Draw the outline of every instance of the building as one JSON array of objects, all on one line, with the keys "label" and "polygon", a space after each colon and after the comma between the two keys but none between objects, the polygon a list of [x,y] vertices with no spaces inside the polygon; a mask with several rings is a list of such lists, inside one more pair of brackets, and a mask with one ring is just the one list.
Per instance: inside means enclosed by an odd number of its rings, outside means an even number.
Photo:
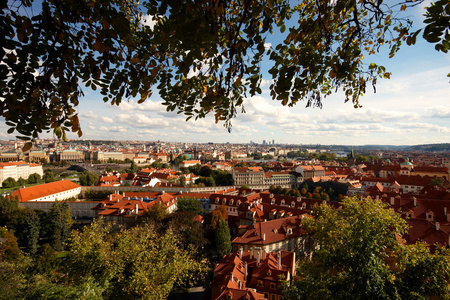
[{"label": "building", "polygon": [[260,185],[264,184],[264,177],[265,179],[264,171],[262,167],[236,167],[234,168],[233,168],[231,173],[233,177],[235,185]]},{"label": "building", "polygon": [[17,181],[19,178],[28,179],[29,175],[36,173],[42,177],[43,175],[43,169],[41,165],[33,163],[29,163],[22,161],[18,161],[14,162],[10,162],[0,163],[0,185],[6,179],[10,177]]},{"label": "building", "polygon": [[67,180],[58,181],[19,189],[13,192],[11,195],[18,198],[19,202],[38,201],[60,201],[69,199],[73,198],[77,199],[81,192],[81,186],[71,181]]},{"label": "building", "polygon": [[301,225],[301,222],[304,217],[310,217],[309,215],[305,214],[299,216],[284,217],[279,219],[268,220],[261,222],[256,222],[250,225],[240,225],[240,236],[236,237],[232,242],[233,251],[238,251],[242,246],[244,251],[250,250],[254,252],[260,249],[262,253],[267,253],[280,250],[293,251],[300,257],[306,257],[312,255],[313,245],[312,240],[308,237],[306,232]]},{"label": "building", "polygon": [[[286,280],[290,281],[295,275],[296,270],[295,253],[284,251],[272,252],[267,254],[262,252],[243,251],[241,248],[240,250],[229,254],[223,257],[222,261],[215,266],[214,271],[215,279],[211,282],[212,294],[212,299],[220,299],[221,295],[227,294],[231,296],[238,295],[237,291],[241,291],[241,293],[248,293],[248,291],[255,291],[260,295],[258,299],[280,300],[284,299],[282,292],[282,281]],[[250,295],[247,294],[249,299]]]}]

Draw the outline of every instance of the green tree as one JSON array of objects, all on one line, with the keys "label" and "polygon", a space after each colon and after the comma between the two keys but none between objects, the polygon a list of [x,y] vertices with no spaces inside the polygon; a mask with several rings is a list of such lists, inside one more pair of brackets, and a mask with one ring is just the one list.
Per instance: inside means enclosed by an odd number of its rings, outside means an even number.
[{"label": "green tree", "polygon": [[5,179],[2,183],[2,187],[5,188],[11,188],[17,186],[17,183],[15,179],[11,177],[9,177]]},{"label": "green tree", "polygon": [[221,257],[231,252],[232,247],[231,246],[231,239],[230,230],[228,226],[228,222],[227,221],[222,219],[223,220],[219,220],[217,228],[215,230],[214,236],[216,249],[219,254],[220,258]]},{"label": "green tree", "polygon": [[185,186],[186,184],[186,177],[182,175],[181,175],[179,179],[179,183],[181,186]]},{"label": "green tree", "polygon": [[18,221],[17,220],[18,212],[20,209],[18,200],[14,197],[4,196],[0,195],[0,227],[5,226],[9,228],[10,229],[14,229]]},{"label": "green tree", "polygon": [[61,201],[55,201],[48,213],[48,217],[50,221],[51,226],[50,231],[52,246],[56,251],[60,251],[65,248],[65,244],[70,234],[73,223],[72,215],[71,210],[67,202],[68,201],[59,202]]},{"label": "green tree", "polygon": [[168,214],[167,209],[165,205],[161,203],[155,203],[143,216],[144,219],[148,219],[154,222],[158,223],[162,221],[166,218]]},{"label": "green tree", "polygon": [[[286,299],[424,299],[430,296],[449,296],[447,277],[449,272],[450,262],[450,257],[447,250],[439,252],[433,255],[421,245],[408,246],[398,240],[407,230],[406,223],[399,214],[388,208],[386,203],[367,198],[361,201],[356,198],[345,198],[339,211],[327,205],[314,206],[313,218],[304,219],[303,225],[313,238],[317,246],[312,260],[302,260],[298,268],[298,276],[291,286],[287,286],[285,290]],[[442,261],[436,265],[426,264],[436,259]],[[428,282],[432,283],[427,287]]]},{"label": "green tree", "polygon": [[59,264],[61,263],[61,259],[58,258],[57,255],[51,246],[47,242],[41,246],[41,247],[36,259],[34,261],[34,271],[38,274],[46,275],[50,277],[55,273],[57,269]]},{"label": "green tree", "polygon": [[83,171],[79,176],[80,185],[85,186],[95,186],[97,185],[99,180],[99,176],[96,173],[87,171]]},{"label": "green tree", "polygon": [[182,162],[187,160],[187,156],[183,154],[182,154],[178,156],[173,160],[173,164],[176,166],[177,166]]},{"label": "green tree", "polygon": [[84,278],[92,278],[95,283],[106,288],[103,294],[103,298],[126,299],[166,299],[175,284],[180,282],[192,283],[201,278],[203,273],[206,269],[206,262],[203,260],[197,261],[190,252],[181,248],[179,238],[170,228],[161,234],[152,224],[122,230],[112,237],[109,225],[96,221],[80,233],[74,232],[70,240],[69,276],[76,282],[80,282]]},{"label": "green tree", "polygon": [[55,181],[53,171],[49,170],[46,170],[43,176],[43,178],[46,184],[47,183],[53,182]]},{"label": "green tree", "polygon": [[178,199],[177,204],[177,210],[180,211],[189,211],[194,213],[198,215],[198,214],[202,214],[205,212],[203,208],[202,202],[197,198],[194,197],[190,198],[182,197]]},{"label": "green tree", "polygon": [[135,163],[134,160],[132,162],[131,160],[130,171],[129,173],[136,173],[138,170],[138,168]]},{"label": "green tree", "polygon": [[192,251],[193,253],[197,252],[200,255],[202,247],[206,244],[207,240],[203,236],[203,229],[201,223],[195,218],[199,215],[194,212],[187,210],[182,211],[177,211],[167,216],[166,220],[168,223],[168,227],[173,228],[176,232],[180,239],[180,245],[182,245],[184,249]]},{"label": "green tree", "polygon": [[20,177],[17,182],[17,185],[22,186],[20,187],[25,186],[26,182],[27,184],[26,180],[21,177]]},{"label": "green tree", "polygon": [[[3,35],[1,54],[0,91],[0,113],[10,127],[8,134],[17,131],[20,138],[28,141],[36,137],[43,131],[53,130],[56,136],[65,138],[68,130],[82,134],[76,108],[83,93],[82,86],[100,90],[104,101],[119,105],[123,98],[136,97],[140,103],[150,97],[156,87],[168,111],[176,111],[186,114],[187,118],[202,118],[211,113],[231,129],[230,122],[246,97],[261,94],[262,60],[267,58],[273,83],[270,88],[272,98],[291,107],[303,99],[307,106],[321,106],[323,98],[338,90],[344,91],[345,99],[359,107],[359,97],[364,94],[368,85],[375,86],[378,78],[389,78],[390,74],[385,68],[368,59],[386,46],[392,58],[404,42],[414,45],[418,32],[411,31],[411,21],[402,17],[402,11],[417,4],[412,2],[354,1],[338,0],[333,2],[306,0],[295,6],[286,0],[274,1],[228,1],[213,3],[209,0],[186,2],[163,0],[138,3],[131,0],[102,1],[94,3],[72,0],[62,5],[58,2],[23,1],[4,4],[1,16]],[[425,39],[436,44],[436,49],[446,52],[448,48],[448,5],[445,0],[439,0],[427,9]],[[267,49],[268,35],[276,33],[282,42]],[[141,23],[143,7],[155,23],[152,27]],[[32,146],[31,142],[27,142],[24,152]]]},{"label": "green tree", "polygon": [[442,178],[432,178],[429,183],[429,185],[434,185],[443,186],[444,182],[444,179]]},{"label": "green tree", "polygon": [[33,255],[37,252],[40,232],[40,220],[38,215],[32,210],[28,208],[29,209],[23,209],[21,221],[17,227],[17,236],[19,244],[24,247],[25,251]]},{"label": "green tree", "polygon": [[30,174],[27,180],[29,184],[33,184],[37,183],[41,180],[41,176],[39,174],[35,173],[31,174]]}]

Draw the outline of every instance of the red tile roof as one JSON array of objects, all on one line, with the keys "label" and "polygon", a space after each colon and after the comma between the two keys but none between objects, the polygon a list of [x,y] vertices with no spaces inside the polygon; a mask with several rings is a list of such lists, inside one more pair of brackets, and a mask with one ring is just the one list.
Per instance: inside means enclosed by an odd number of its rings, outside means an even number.
[{"label": "red tile roof", "polygon": [[19,202],[23,202],[51,195],[81,187],[80,185],[76,184],[71,181],[67,180],[63,180],[54,182],[38,185],[30,187],[24,188],[19,189],[12,193],[12,196],[16,197],[17,195]]}]

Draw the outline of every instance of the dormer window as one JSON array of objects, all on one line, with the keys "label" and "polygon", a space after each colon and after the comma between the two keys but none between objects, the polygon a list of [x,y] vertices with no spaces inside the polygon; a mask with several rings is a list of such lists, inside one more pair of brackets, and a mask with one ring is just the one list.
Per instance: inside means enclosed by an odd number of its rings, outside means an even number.
[{"label": "dormer window", "polygon": [[291,207],[294,208],[295,206],[295,201],[292,201],[291,203]]},{"label": "dormer window", "polygon": [[219,202],[219,198],[218,197],[215,199],[215,203],[218,204]]},{"label": "dormer window", "polygon": [[274,205],[275,203],[275,199],[272,199],[271,201],[271,205]]},{"label": "dormer window", "polygon": [[307,206],[306,202],[303,202],[302,205],[302,209],[306,209],[307,207]]},{"label": "dormer window", "polygon": [[287,228],[287,235],[291,235],[292,233],[292,228]]},{"label": "dormer window", "polygon": [[234,200],[232,199],[231,199],[229,204],[232,205],[233,205]]},{"label": "dormer window", "polygon": [[285,200],[283,200],[285,199],[281,200],[281,205],[285,205]]},{"label": "dormer window", "polygon": [[426,214],[426,219],[429,221],[433,221],[434,217],[434,213],[431,211],[427,211]]},{"label": "dormer window", "polygon": [[226,199],[224,198],[222,202],[223,205],[227,204],[226,203]]}]

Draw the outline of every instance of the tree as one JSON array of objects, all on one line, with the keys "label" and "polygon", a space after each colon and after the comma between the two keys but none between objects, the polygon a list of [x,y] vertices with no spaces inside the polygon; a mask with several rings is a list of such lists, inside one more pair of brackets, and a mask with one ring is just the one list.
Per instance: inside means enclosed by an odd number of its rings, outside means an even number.
[{"label": "tree", "polygon": [[138,170],[138,168],[135,163],[134,160],[132,162],[131,160],[130,173],[136,173]]},{"label": "tree", "polygon": [[61,201],[55,201],[48,213],[48,217],[51,225],[50,232],[53,250],[60,251],[64,249],[66,241],[69,237],[73,223],[72,215],[71,210],[67,202],[68,201],[59,202]]},{"label": "tree", "polygon": [[34,184],[39,182],[41,178],[41,176],[39,174],[35,173],[31,174],[30,174],[27,180],[29,184]]},{"label": "tree", "polygon": [[114,236],[111,235],[110,226],[100,221],[96,221],[80,233],[74,232],[70,240],[69,276],[76,282],[80,282],[84,278],[92,278],[95,283],[106,288],[102,294],[103,298],[125,299],[166,299],[175,284],[179,282],[191,283],[201,279],[206,268],[206,262],[203,260],[197,261],[190,252],[181,248],[179,242],[179,237],[170,229],[163,233],[157,231],[152,224],[122,230]]},{"label": "tree", "polygon": [[83,171],[79,176],[80,185],[85,186],[95,186],[97,185],[99,180],[99,176],[96,173],[87,171]]},{"label": "tree", "polygon": [[[447,250],[440,250],[434,254],[430,254],[429,249],[425,250],[423,245],[406,245],[399,240],[407,230],[406,223],[399,214],[388,208],[386,203],[368,198],[361,200],[354,198],[345,198],[339,211],[327,205],[314,206],[313,218],[304,219],[303,225],[313,238],[317,246],[312,260],[303,260],[299,266],[297,279],[285,291],[286,299],[407,299],[415,298],[420,299],[430,296],[441,296],[449,297],[447,277],[449,273],[450,257]],[[442,260],[436,265],[426,264],[435,260]]]},{"label": "tree", "polygon": [[9,228],[10,229],[14,229],[18,221],[17,220],[18,211],[20,210],[19,203],[19,201],[14,197],[4,196],[0,195],[0,227],[5,226]]},{"label": "tree", "polygon": [[432,185],[443,186],[444,182],[444,179],[442,178],[432,178],[429,183],[429,185]]},{"label": "tree", "polygon": [[38,247],[38,243],[40,232],[40,223],[39,216],[32,210],[28,208],[23,210],[23,216],[21,221],[18,225],[17,235],[19,244],[24,247],[25,251],[33,255],[37,252]]},{"label": "tree", "polygon": [[207,240],[203,236],[203,229],[200,222],[195,218],[199,215],[195,212],[183,210],[185,211],[177,211],[167,216],[166,220],[168,224],[168,228],[175,230],[180,239],[180,244],[185,250],[189,250],[193,252],[201,253],[202,246],[206,244]]},{"label": "tree", "polygon": [[231,246],[231,239],[230,230],[228,226],[228,222],[227,221],[222,219],[218,222],[218,226],[215,230],[214,238],[215,236],[215,243],[216,249],[219,254],[219,258],[231,252],[232,247]]},{"label": "tree", "polygon": [[160,222],[166,218],[168,214],[167,209],[165,205],[161,203],[156,203],[142,216],[152,221],[157,223]]},{"label": "tree", "polygon": [[2,183],[2,187],[5,188],[11,188],[17,186],[17,183],[15,179],[11,177],[9,177],[5,179]]},{"label": "tree", "polygon": [[53,182],[55,181],[53,171],[49,170],[46,170],[43,176],[44,182],[47,183]]},{"label": "tree", "polygon": [[181,175],[179,179],[179,183],[181,186],[185,186],[186,184],[186,177],[182,175]]},{"label": "tree", "polygon": [[177,207],[178,211],[188,211],[192,212],[196,214],[201,214],[205,212],[203,208],[202,202],[197,198],[193,197],[193,198],[180,197],[177,202]]},{"label": "tree", "polygon": [[26,180],[21,177],[20,177],[17,182],[17,185],[21,186],[25,186],[26,182]]},{"label": "tree", "polygon": [[[349,2],[345,0],[329,1],[304,0],[300,5],[292,5],[286,0],[212,2],[208,0],[185,2],[163,0],[138,3],[131,0],[114,0],[97,3],[71,1],[62,5],[58,2],[42,1],[39,6],[31,0],[5,4],[2,8],[2,38],[0,84],[0,115],[5,118],[9,134],[17,130],[19,138],[29,141],[35,138],[43,131],[53,130],[57,137],[65,138],[67,130],[82,134],[76,108],[83,93],[82,86],[100,90],[104,97],[103,101],[119,105],[123,98],[137,97],[139,104],[150,97],[156,86],[168,111],[177,111],[191,118],[201,118],[211,113],[230,130],[231,120],[242,106],[244,98],[261,93],[262,59],[268,59],[271,64],[269,71],[273,81],[270,90],[273,99],[291,107],[303,99],[307,106],[322,106],[322,99],[336,90],[343,90],[346,100],[359,107],[359,97],[365,93],[367,85],[375,86],[378,78],[389,78],[390,74],[384,67],[368,61],[368,57],[387,45],[391,58],[398,51],[402,43],[414,44],[419,31],[411,32],[411,21],[402,18],[400,12],[421,2],[389,3],[367,0]],[[425,38],[436,45],[437,50],[446,52],[448,48],[448,7],[445,0],[440,0],[427,9]],[[269,34],[277,34],[283,42],[266,49]],[[153,25],[143,23],[141,12],[143,6],[152,18]],[[27,142],[24,151],[31,147],[31,142]]]}]

